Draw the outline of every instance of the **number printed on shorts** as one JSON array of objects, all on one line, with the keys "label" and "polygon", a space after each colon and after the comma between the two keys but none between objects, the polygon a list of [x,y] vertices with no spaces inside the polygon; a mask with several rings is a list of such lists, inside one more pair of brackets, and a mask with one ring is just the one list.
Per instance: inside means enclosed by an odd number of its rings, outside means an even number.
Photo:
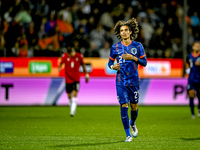
[{"label": "number printed on shorts", "polygon": [[136,91],[134,92],[135,98],[136,101],[139,97],[139,91]]}]

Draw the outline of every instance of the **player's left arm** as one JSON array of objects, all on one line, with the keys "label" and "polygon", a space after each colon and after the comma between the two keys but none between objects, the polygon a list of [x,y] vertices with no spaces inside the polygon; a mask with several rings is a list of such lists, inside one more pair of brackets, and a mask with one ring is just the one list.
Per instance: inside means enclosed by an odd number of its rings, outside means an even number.
[{"label": "player's left arm", "polygon": [[83,70],[85,74],[86,82],[89,82],[89,75],[86,69],[85,64],[83,60],[83,55],[81,54],[80,58],[81,56],[81,64],[83,68]]}]

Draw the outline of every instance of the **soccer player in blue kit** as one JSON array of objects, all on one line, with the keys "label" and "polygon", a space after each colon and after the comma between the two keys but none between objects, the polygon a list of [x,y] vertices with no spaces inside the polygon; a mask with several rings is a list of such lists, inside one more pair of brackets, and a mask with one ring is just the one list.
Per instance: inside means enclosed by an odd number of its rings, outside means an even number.
[{"label": "soccer player in blue kit", "polygon": [[[138,27],[138,23],[134,17],[126,22],[124,21],[118,21],[115,26],[114,29],[115,35],[121,40],[118,44],[113,44],[110,51],[110,55],[108,65],[111,69],[117,70],[116,83],[117,97],[120,105],[121,111],[121,117],[124,129],[126,133],[126,138],[125,142],[130,142],[132,141],[132,137],[130,131],[130,127],[132,132],[133,137],[137,137],[138,133],[135,122],[138,115],[138,106],[140,85],[140,81],[138,73],[138,64],[143,65],[141,66],[146,66],[147,64],[146,53],[145,55],[144,49],[141,43],[134,41],[137,37],[139,31]],[[131,110],[131,119],[129,122],[128,108],[130,102]],[[115,65],[114,63],[115,59],[118,61]]]},{"label": "soccer player in blue kit", "polygon": [[187,56],[186,62],[186,66],[187,70],[186,73],[190,74],[189,75],[188,80],[188,84],[187,88],[189,96],[190,101],[189,103],[191,111],[192,117],[190,118],[194,119],[195,117],[194,109],[194,105],[195,91],[199,102],[198,105],[198,117],[200,117],[200,44],[199,42],[195,42],[192,47],[193,50],[192,53]]}]

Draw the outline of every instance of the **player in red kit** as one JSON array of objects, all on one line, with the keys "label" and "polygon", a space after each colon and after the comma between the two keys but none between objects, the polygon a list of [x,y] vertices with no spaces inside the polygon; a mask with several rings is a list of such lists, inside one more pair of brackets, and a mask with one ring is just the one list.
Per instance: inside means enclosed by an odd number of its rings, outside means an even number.
[{"label": "player in red kit", "polygon": [[89,80],[89,75],[86,70],[83,59],[83,55],[75,51],[74,47],[69,47],[71,46],[67,47],[67,52],[62,55],[61,62],[58,68],[60,72],[62,64],[66,65],[65,66],[65,76],[66,86],[66,90],[68,97],[70,109],[70,115],[73,116],[75,115],[76,111],[77,104],[78,98],[77,96],[79,89],[80,74],[79,69],[82,64],[82,66],[86,76],[86,82],[90,81]]}]

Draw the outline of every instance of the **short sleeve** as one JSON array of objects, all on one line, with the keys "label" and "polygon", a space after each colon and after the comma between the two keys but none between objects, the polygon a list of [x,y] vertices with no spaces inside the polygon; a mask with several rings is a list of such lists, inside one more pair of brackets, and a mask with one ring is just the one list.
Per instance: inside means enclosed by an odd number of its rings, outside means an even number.
[{"label": "short sleeve", "polygon": [[65,52],[61,57],[61,64],[65,62],[64,61],[66,56]]}]

